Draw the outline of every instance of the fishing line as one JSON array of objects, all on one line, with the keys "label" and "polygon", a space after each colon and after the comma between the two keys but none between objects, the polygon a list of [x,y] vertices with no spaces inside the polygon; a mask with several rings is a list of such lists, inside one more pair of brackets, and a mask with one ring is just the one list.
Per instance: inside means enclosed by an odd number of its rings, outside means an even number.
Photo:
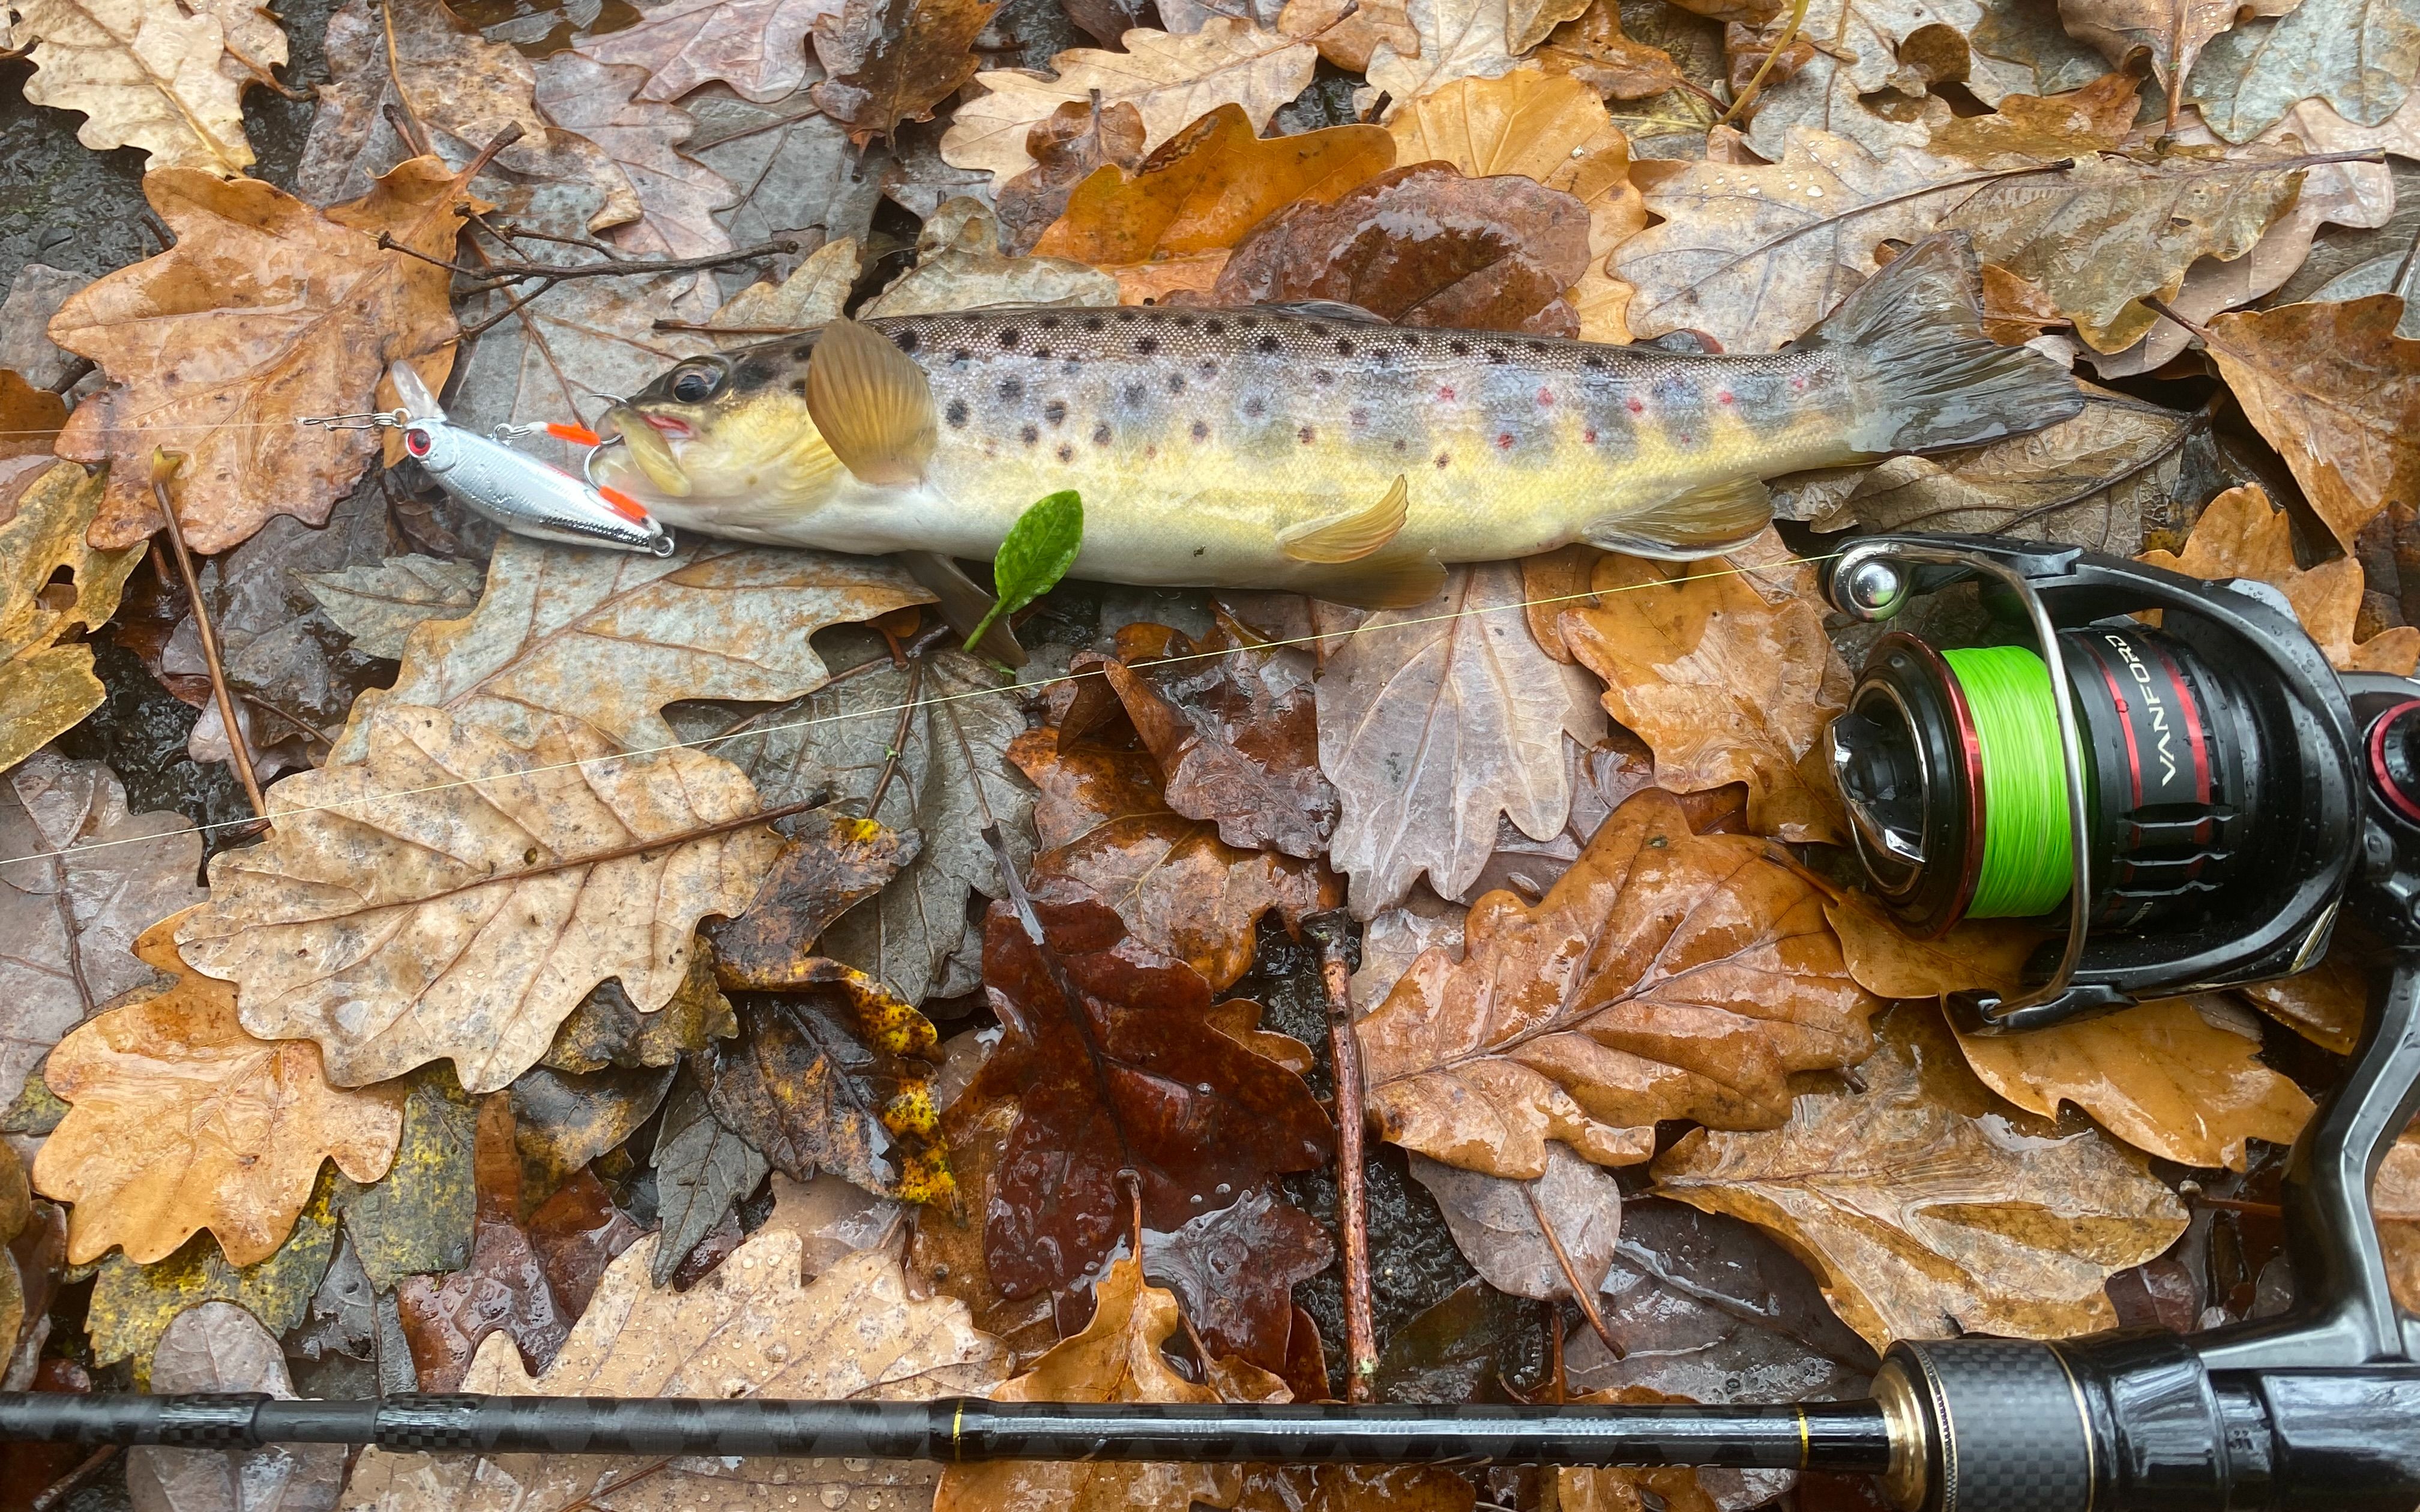
[{"label": "fishing line", "polygon": [[2042,658],[2028,647],[2008,646],[1944,650],[1941,654],[1968,703],[1980,750],[1984,825],[1982,857],[1968,918],[2024,918],[2043,914],[2065,899],[2071,885],[2072,846],[2065,785],[2065,759],[2049,675]]},{"label": "fishing line", "polygon": [[[274,808],[275,789],[271,790],[271,811],[255,818],[214,822],[169,831],[71,846],[0,859],[0,867],[79,855],[121,845],[151,842],[315,813],[342,811],[382,802],[560,771],[586,768],[683,749],[701,749],[730,741],[765,736],[854,719],[879,717],[985,697],[1038,691],[1106,673],[1103,669],[1090,669],[1034,681],[932,696],[900,703],[728,731],[715,735],[409,789],[396,790],[340,802],[291,809]],[[1833,561],[1838,552],[1809,558],[1787,558],[1772,563],[1689,573],[1680,579],[1644,581],[1599,591],[1587,590],[1511,603],[1462,609],[1336,631],[1254,642],[1249,647],[1197,652],[1156,659],[1155,667],[1227,656],[1236,649],[1269,650],[1348,640],[1368,632],[1404,628],[1494,612],[1508,612],[1583,599],[1598,599],[1692,579],[1772,573]]]}]

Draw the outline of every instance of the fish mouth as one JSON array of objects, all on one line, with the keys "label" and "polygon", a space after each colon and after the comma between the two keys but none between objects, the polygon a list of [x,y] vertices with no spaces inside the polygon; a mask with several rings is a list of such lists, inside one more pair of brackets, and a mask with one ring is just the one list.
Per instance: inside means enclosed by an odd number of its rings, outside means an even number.
[{"label": "fish mouth", "polygon": [[601,424],[605,434],[618,438],[628,465],[635,468],[652,490],[667,498],[688,498],[692,490],[691,482],[674,453],[672,442],[694,438],[693,428],[685,422],[654,414],[619,403],[608,409]]}]

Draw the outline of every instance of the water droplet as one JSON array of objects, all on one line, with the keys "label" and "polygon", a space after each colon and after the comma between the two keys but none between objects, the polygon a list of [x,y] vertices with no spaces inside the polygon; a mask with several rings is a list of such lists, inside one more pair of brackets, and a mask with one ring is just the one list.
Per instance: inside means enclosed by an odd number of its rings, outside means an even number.
[{"label": "water droplet", "polygon": [[1197,1085],[1197,1091],[1202,1094],[1211,1094],[1214,1090],[1213,1084],[1203,1082]]},{"label": "water droplet", "polygon": [[870,1458],[855,1457],[844,1457],[842,1462],[844,1469],[852,1474],[861,1474],[870,1469],[872,1462]]},{"label": "water droplet", "polygon": [[1820,186],[1810,185],[1807,191],[1807,197],[1820,199],[1823,193]]},{"label": "water droplet", "polygon": [[849,1499],[849,1489],[845,1486],[834,1484],[823,1487],[819,1498],[825,1507],[834,1512],[845,1506]]},{"label": "water droplet", "polygon": [[1230,1195],[1233,1189],[1231,1183],[1225,1182],[1219,1182],[1215,1189],[1216,1195],[1223,1196]]},{"label": "water droplet", "polygon": [[1198,1206],[1203,1203],[1205,1197],[1201,1194],[1197,1193],[1190,1196],[1188,1199],[1190,1204]]}]

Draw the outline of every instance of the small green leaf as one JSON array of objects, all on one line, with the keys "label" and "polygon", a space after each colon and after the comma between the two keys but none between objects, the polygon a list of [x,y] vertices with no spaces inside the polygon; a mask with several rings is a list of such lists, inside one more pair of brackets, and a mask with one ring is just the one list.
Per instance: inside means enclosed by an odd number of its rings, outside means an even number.
[{"label": "small green leaf", "polygon": [[1079,495],[1074,490],[1063,490],[1045,497],[1028,508],[1007,533],[994,559],[996,604],[966,640],[970,651],[996,621],[1025,607],[1055,585],[1074,564],[1081,547],[1083,517]]}]

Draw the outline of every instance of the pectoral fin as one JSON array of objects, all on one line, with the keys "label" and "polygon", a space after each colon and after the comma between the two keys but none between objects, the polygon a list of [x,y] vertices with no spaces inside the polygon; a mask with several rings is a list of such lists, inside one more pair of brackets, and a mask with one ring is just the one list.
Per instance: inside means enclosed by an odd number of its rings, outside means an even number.
[{"label": "pectoral fin", "polygon": [[1294,579],[1289,585],[1318,598],[1357,608],[1373,609],[1408,608],[1427,602],[1440,593],[1446,571],[1433,554],[1399,550],[1385,552],[1356,563]]},{"label": "pectoral fin", "polygon": [[878,486],[918,483],[938,443],[938,424],[929,384],[923,372],[890,340],[861,323],[841,317],[823,327],[808,365],[806,403],[810,414],[829,449],[860,480]]},{"label": "pectoral fin", "polygon": [[[995,597],[970,579],[951,558],[937,552],[918,550],[895,553],[909,575],[936,596],[938,610],[962,640],[989,612]],[[1004,618],[995,621],[973,649],[977,654],[1012,667],[1022,667],[1028,658]]]},{"label": "pectoral fin", "polygon": [[1332,516],[1289,527],[1277,534],[1280,552],[1294,561],[1314,563],[1340,563],[1357,562],[1379,552],[1404,529],[1407,517],[1407,486],[1404,476],[1399,473],[1385,495],[1371,506],[1350,514]]},{"label": "pectoral fin", "polygon": [[1726,480],[1688,489],[1650,505],[1590,522],[1580,533],[1587,542],[1606,550],[1666,560],[1697,560],[1737,548],[1761,532],[1771,520],[1771,499],[1763,482],[1749,478]]}]

